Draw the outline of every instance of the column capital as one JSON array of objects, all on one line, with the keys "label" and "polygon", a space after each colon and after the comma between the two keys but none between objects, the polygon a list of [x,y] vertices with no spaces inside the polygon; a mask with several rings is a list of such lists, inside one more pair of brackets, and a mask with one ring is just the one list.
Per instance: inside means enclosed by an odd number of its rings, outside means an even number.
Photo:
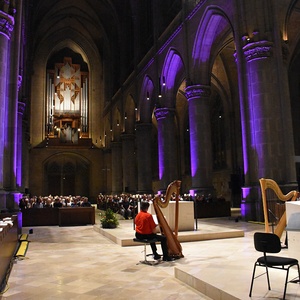
[{"label": "column capital", "polygon": [[211,93],[211,87],[207,85],[192,85],[185,88],[185,94],[188,100],[195,98],[201,98],[206,97],[204,98],[210,97]]},{"label": "column capital", "polygon": [[175,109],[173,108],[169,108],[166,107],[162,108],[156,108],[154,113],[157,120],[159,120],[167,118],[169,116],[174,116],[175,112]]},{"label": "column capital", "polygon": [[270,42],[266,40],[261,40],[263,41],[252,42],[244,46],[243,49],[245,57],[248,62],[253,60],[262,59],[268,58],[272,56],[273,52],[273,48],[274,46],[273,42]]},{"label": "column capital", "polygon": [[10,39],[11,38],[11,34],[14,28],[14,17],[0,10],[0,35],[4,35],[7,39]]}]

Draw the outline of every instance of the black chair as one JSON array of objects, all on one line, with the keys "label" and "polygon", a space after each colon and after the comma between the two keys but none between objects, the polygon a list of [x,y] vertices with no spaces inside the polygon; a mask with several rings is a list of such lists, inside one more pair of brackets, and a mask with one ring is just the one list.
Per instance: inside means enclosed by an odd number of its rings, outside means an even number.
[{"label": "black chair", "polygon": [[150,265],[155,265],[160,263],[161,262],[157,260],[155,261],[151,261],[147,260],[147,256],[152,256],[152,254],[147,254],[146,251],[146,246],[151,243],[155,242],[159,242],[158,241],[157,239],[141,239],[133,238],[133,241],[144,245],[144,251],[143,249],[144,255],[144,260],[141,260],[138,264],[140,263]]},{"label": "black chair", "polygon": [[[259,232],[254,233],[254,245],[256,250],[263,253],[264,255],[258,258],[254,265],[253,273],[249,295],[251,297],[254,280],[258,277],[265,274],[267,275],[268,289],[271,290],[269,276],[268,268],[270,268],[287,271],[286,276],[284,289],[283,300],[285,299],[287,284],[290,282],[299,282],[300,274],[299,264],[297,259],[277,256],[267,255],[267,253],[279,253],[281,250],[281,243],[280,238],[275,234],[271,233]],[[289,271],[292,266],[297,266],[298,272],[298,276],[288,282]],[[266,271],[263,273],[255,277],[256,267],[264,267]]]}]

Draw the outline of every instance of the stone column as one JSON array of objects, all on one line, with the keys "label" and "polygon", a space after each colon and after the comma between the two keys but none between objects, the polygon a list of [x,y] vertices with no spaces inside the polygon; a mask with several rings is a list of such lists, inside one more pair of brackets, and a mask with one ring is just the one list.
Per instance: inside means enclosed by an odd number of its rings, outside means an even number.
[{"label": "stone column", "polygon": [[212,157],[211,134],[209,99],[211,94],[210,86],[202,85],[195,85],[189,86],[185,90],[188,101],[189,115],[190,146],[191,156],[191,161],[192,193],[212,193]]},{"label": "stone column", "polygon": [[121,145],[122,146],[120,142],[111,142],[112,168],[111,172],[112,178],[112,193],[115,194],[119,194],[121,193],[123,188],[122,179],[122,149]]},{"label": "stone column", "polygon": [[[7,129],[8,123],[7,117],[8,115],[8,106],[7,102],[8,98],[8,93],[7,89],[8,85],[9,65],[9,42],[14,26],[14,18],[4,11],[0,10],[0,66],[1,64],[0,73],[0,208],[6,208],[6,192],[4,192],[4,183],[5,175],[4,168],[5,152],[7,148],[6,134],[5,129]],[[1,7],[1,10],[6,8]]]},{"label": "stone column", "polygon": [[153,194],[152,185],[152,139],[151,141],[152,133],[152,123],[141,123],[136,125],[137,152],[137,158],[138,180],[138,193]]},{"label": "stone column", "polygon": [[248,159],[244,161],[244,172],[246,180],[245,185],[242,189],[242,200],[241,207],[243,217],[247,220],[263,220],[263,213],[261,207],[261,195],[258,180],[263,177],[273,179],[281,185],[282,191],[297,189],[296,182],[295,168],[293,160],[294,156],[294,149],[290,107],[287,85],[287,77],[283,74],[283,59],[281,55],[281,50],[275,47],[274,43],[266,40],[260,40],[247,43],[243,48],[246,70],[245,76],[248,94],[242,101],[241,110],[241,121],[243,125],[243,153]]},{"label": "stone column", "polygon": [[[21,197],[21,193],[17,189],[17,165],[23,162],[17,160],[22,158],[18,155],[18,104],[19,90],[22,80],[19,73],[20,65],[20,49],[21,41],[22,19],[22,1],[18,1],[16,10],[10,7],[8,11],[14,15],[14,30],[11,39],[8,58],[9,64],[9,69],[7,70],[8,82],[8,90],[7,96],[8,100],[6,109],[8,117],[5,135],[6,135],[6,150],[4,154],[5,159],[4,160],[4,188],[9,192],[6,203],[8,209],[18,208],[19,198]],[[19,180],[21,180],[21,176],[19,176]],[[13,1],[9,4],[12,5]],[[21,127],[22,125],[22,119],[21,121]]]},{"label": "stone column", "polygon": [[23,116],[25,108],[25,103],[21,102],[18,103],[18,107],[17,134],[17,146],[16,165],[16,184],[17,188],[21,188],[24,189],[24,185],[22,181],[22,173],[23,175],[22,168],[22,158],[23,142],[22,144],[23,138]]},{"label": "stone column", "polygon": [[136,179],[136,167],[135,146],[135,136],[132,134],[123,134],[121,135],[122,145],[122,155],[123,177],[123,192],[136,192],[137,188]]},{"label": "stone column", "polygon": [[[245,172],[249,174],[249,182],[256,182],[260,177],[271,178],[280,182],[286,182],[290,180],[296,180],[295,175],[291,179],[290,168],[294,166],[285,163],[292,160],[292,154],[294,147],[292,141],[291,115],[286,108],[283,99],[285,96],[280,94],[285,84],[277,75],[278,64],[273,43],[265,40],[254,42],[248,44],[243,47],[246,63],[248,94],[246,106],[247,112],[244,114],[248,119],[250,131],[245,138],[249,139],[249,146],[247,150],[249,158],[249,164],[246,168]],[[285,145],[285,140],[290,140],[289,145]],[[290,124],[287,131],[287,123]],[[285,81],[288,78],[284,77]]]},{"label": "stone column", "polygon": [[110,194],[112,190],[112,153],[111,149],[104,149],[103,153],[104,157],[102,168],[102,174],[103,178],[102,183],[102,190],[104,194]]},{"label": "stone column", "polygon": [[175,122],[174,118],[175,110],[171,108],[157,108],[155,111],[155,116],[157,120],[158,126],[158,147],[159,169],[159,177],[161,185],[160,188],[161,191],[165,191],[167,187],[170,183],[178,178],[178,166],[177,147],[175,133]]}]

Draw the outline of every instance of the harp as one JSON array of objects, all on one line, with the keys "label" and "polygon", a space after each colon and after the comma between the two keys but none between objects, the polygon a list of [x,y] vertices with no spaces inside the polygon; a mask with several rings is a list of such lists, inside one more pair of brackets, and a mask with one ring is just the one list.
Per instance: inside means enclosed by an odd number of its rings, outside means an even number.
[{"label": "harp", "polygon": [[274,229],[274,233],[280,238],[287,224],[286,215],[286,210],[285,201],[294,201],[298,198],[298,193],[295,189],[291,191],[286,194],[283,193],[278,185],[274,180],[270,179],[260,178],[260,182],[262,197],[264,218],[265,222],[265,232],[270,232],[270,220],[272,220],[271,225],[276,226]]},{"label": "harp", "polygon": [[[178,234],[178,221],[179,205],[178,200],[181,181],[176,180],[168,185],[166,192],[165,199],[164,201],[158,196],[155,197],[153,201],[153,205],[159,224],[162,235],[166,236],[168,247],[169,256],[175,258],[180,258],[184,257],[182,253],[182,248],[177,238]],[[174,192],[176,194],[175,217],[175,228],[173,233],[167,222],[160,208],[164,208],[168,206],[171,197]]]}]

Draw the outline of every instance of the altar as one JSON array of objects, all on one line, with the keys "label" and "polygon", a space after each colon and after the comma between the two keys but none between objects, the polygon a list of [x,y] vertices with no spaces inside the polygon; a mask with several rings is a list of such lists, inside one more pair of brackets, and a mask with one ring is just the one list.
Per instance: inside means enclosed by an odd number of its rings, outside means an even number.
[{"label": "altar", "polygon": [[[178,204],[179,204],[178,223],[178,231],[193,231],[194,229],[194,202],[192,201],[179,201]],[[164,208],[160,208],[170,228],[174,231],[175,229],[175,213],[176,201],[169,201],[168,207]],[[152,203],[151,202],[148,212],[152,214],[152,215],[156,215],[155,212],[154,208]]]}]

